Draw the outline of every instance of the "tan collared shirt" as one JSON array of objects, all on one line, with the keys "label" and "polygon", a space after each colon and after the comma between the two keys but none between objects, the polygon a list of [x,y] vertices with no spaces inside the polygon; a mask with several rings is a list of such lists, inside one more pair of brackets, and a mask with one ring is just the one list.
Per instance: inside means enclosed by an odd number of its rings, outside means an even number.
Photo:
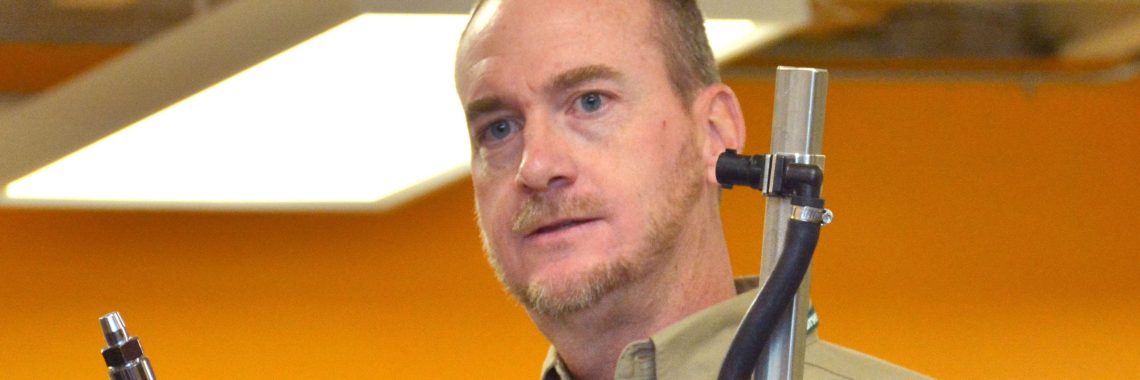
[{"label": "tan collared shirt", "polygon": [[[622,380],[644,379],[675,380],[715,379],[740,322],[758,291],[755,278],[737,280],[738,296],[696,313],[660,331],[649,339],[634,342],[625,347],[618,360],[614,378]],[[864,354],[820,340],[809,317],[809,334],[806,338],[804,378],[833,380],[846,379],[926,379],[927,377]],[[543,365],[542,380],[568,380],[572,378],[552,346]]]}]

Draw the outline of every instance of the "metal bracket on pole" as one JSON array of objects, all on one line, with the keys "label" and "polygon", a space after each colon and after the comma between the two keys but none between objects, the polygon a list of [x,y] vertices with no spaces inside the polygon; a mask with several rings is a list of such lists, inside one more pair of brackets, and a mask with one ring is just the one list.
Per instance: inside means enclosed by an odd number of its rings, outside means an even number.
[{"label": "metal bracket on pole", "polygon": [[[794,156],[796,163],[813,164],[823,169],[822,143],[828,75],[826,70],[810,68],[781,67],[777,69],[775,102],[772,127],[771,154]],[[761,353],[755,375],[755,379],[774,380],[802,380],[807,315],[810,304],[810,268],[794,299],[770,337],[768,346]],[[788,197],[768,197],[766,203],[766,209],[761,270],[761,283],[766,283],[783,249],[787,222],[793,210]]]}]

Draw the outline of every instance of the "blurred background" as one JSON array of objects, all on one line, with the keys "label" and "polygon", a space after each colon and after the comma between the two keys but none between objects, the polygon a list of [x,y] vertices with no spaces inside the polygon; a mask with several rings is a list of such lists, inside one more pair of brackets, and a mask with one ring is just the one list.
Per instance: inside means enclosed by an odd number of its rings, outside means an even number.
[{"label": "blurred background", "polygon": [[[828,68],[831,74],[824,141],[828,178],[824,195],[837,220],[825,228],[813,271],[813,292],[823,338],[937,377],[1021,379],[1134,378],[1140,374],[1140,326],[1135,319],[1140,309],[1140,235],[1130,228],[1140,206],[1140,62],[1140,1],[1021,1],[817,0],[810,3],[812,20],[722,63],[725,80],[738,92],[748,120],[748,153],[768,152],[776,64]],[[520,309],[501,290],[484,260],[474,220],[470,180],[460,174],[385,209],[345,210],[313,206],[278,210],[215,210],[208,207],[63,207],[0,202],[0,364],[5,379],[104,379],[98,316],[120,310],[131,333],[140,337],[161,379],[253,378],[536,378],[547,345]],[[241,1],[141,0],[0,0],[0,139],[20,135],[10,115],[161,36]],[[757,192],[727,191],[722,210],[737,274],[758,272],[763,200]],[[0,161],[19,162],[24,157],[0,151]]]}]

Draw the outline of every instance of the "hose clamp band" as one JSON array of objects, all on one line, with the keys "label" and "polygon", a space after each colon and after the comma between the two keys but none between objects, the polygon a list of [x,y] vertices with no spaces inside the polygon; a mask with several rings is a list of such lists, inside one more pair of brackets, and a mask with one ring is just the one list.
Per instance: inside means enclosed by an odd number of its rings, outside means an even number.
[{"label": "hose clamp band", "polygon": [[791,219],[800,221],[825,225],[830,224],[833,219],[833,215],[831,211],[825,208],[819,208],[804,206],[792,205],[790,215]]},{"label": "hose clamp band", "polygon": [[786,153],[779,153],[782,155],[789,158],[794,162],[800,164],[805,164],[818,166],[823,169],[826,156],[821,154],[806,154],[796,153],[792,154]]}]

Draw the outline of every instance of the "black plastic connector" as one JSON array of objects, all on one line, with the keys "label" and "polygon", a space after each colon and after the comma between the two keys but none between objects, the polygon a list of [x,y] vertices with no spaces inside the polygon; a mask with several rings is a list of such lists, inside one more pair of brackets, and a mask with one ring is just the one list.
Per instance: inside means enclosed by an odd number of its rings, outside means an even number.
[{"label": "black plastic connector", "polygon": [[729,149],[718,157],[716,165],[716,177],[721,186],[726,189],[730,189],[735,185],[742,185],[751,187],[755,189],[763,191],[766,178],[766,174],[765,161],[763,156],[742,156],[737,154],[735,150]]},{"label": "black plastic connector", "polygon": [[[737,154],[735,150],[730,149],[720,155],[716,165],[716,178],[723,188],[730,189],[735,185],[744,185],[760,191],[769,196],[785,196],[819,198],[823,177],[823,173],[819,166],[795,163],[790,155],[762,155],[746,156]],[[818,207],[810,204],[799,205]]]},{"label": "black plastic connector", "polygon": [[783,191],[786,194],[791,196],[791,202],[793,205],[823,208],[823,200],[820,196],[823,177],[823,173],[819,166],[793,163],[787,165],[783,182],[784,186]]}]

